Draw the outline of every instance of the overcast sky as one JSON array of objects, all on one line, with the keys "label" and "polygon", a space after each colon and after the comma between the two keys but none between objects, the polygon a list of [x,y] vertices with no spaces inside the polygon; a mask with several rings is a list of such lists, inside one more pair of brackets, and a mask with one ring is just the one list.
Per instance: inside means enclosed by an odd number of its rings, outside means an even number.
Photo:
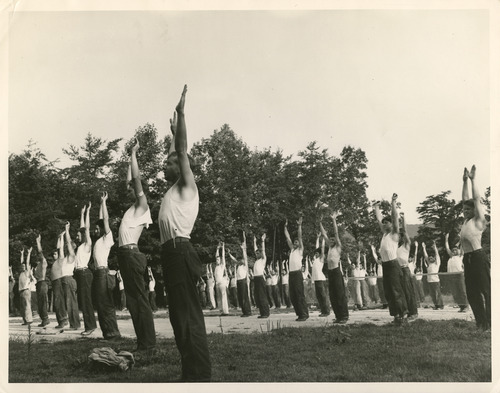
[{"label": "overcast sky", "polygon": [[251,147],[281,149],[287,154],[295,154],[313,140],[336,156],[346,144],[364,149],[368,159],[368,198],[373,199],[388,198],[397,191],[410,224],[418,221],[415,209],[427,196],[447,190],[459,201],[463,167],[476,164],[481,192],[490,184],[490,55],[489,16],[487,10],[391,10],[255,11],[55,12],[18,12],[11,18],[9,44],[8,149],[10,153],[20,153],[32,138],[49,159],[63,158],[62,149],[70,144],[81,145],[87,133],[107,139],[132,137],[136,128],[148,122],[156,125],[162,135],[168,131],[168,121],[178,100],[184,83],[188,84],[186,114],[190,147],[226,122]]}]

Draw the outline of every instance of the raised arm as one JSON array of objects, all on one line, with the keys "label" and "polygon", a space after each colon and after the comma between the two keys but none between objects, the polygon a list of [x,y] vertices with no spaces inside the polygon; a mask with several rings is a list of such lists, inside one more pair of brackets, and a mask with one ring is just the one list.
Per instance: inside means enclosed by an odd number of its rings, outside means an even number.
[{"label": "raised arm", "polygon": [[425,242],[422,242],[422,247],[424,259],[424,262],[426,267],[428,266],[427,262],[428,260],[428,256],[426,248],[426,246]]},{"label": "raised arm", "polygon": [[84,228],[85,226],[85,215],[86,207],[85,205],[81,208],[80,221],[80,228]]},{"label": "raised arm", "polygon": [[481,201],[481,196],[479,192],[477,184],[475,180],[476,178],[476,168],[474,164],[469,173],[469,177],[471,181],[472,194],[472,198],[474,201],[474,218],[476,225],[480,230],[484,230],[486,224],[486,220],[484,214],[484,210]]},{"label": "raised arm", "polygon": [[86,211],[85,222],[85,244],[87,248],[89,251],[92,244],[92,242],[90,234],[90,216],[91,202],[89,201]]},{"label": "raised arm", "polygon": [[371,244],[370,243],[371,252],[373,257],[375,261],[376,264],[378,261],[378,255],[377,255],[375,247]]},{"label": "raised arm", "polygon": [[303,219],[302,214],[299,218],[299,219],[297,222],[298,226],[297,235],[299,244],[299,248],[302,250],[304,249],[302,237],[302,225]]},{"label": "raised arm", "polygon": [[246,236],[244,230],[243,233],[243,240],[240,246],[242,250],[243,260],[245,266],[248,270],[248,262],[247,251]]},{"label": "raised arm", "polygon": [[321,232],[317,234],[315,244],[315,249],[318,249],[320,246],[320,241],[319,241],[321,234]]},{"label": "raised arm", "polygon": [[333,223],[334,233],[336,245],[339,249],[341,247],[341,243],[339,235],[337,223],[336,219],[339,213],[340,212],[336,211],[331,214],[332,221]]},{"label": "raised arm", "polygon": [[21,248],[20,257],[20,262],[22,266],[24,263],[24,245],[22,249]]},{"label": "raised arm", "polygon": [[400,229],[398,212],[397,205],[397,199],[398,195],[395,193],[393,193],[391,201],[391,215],[393,223],[392,226],[392,233],[398,235],[399,235],[399,231]]},{"label": "raised arm", "polygon": [[74,249],[72,243],[71,237],[69,231],[70,225],[69,221],[68,221],[65,226],[65,237],[66,239],[69,256],[74,257],[75,255]]},{"label": "raised arm", "polygon": [[466,169],[468,168],[464,168],[463,178],[462,197],[462,202],[464,202],[470,199],[469,194],[468,187],[469,171]]},{"label": "raised arm", "polygon": [[406,222],[404,212],[401,212],[400,215],[402,221],[403,243],[406,248],[409,249],[410,247],[411,242],[407,231]]},{"label": "raised arm", "polygon": [[440,266],[441,262],[441,261],[437,246],[435,241],[433,241],[433,247],[435,254],[435,259],[438,266]]},{"label": "raised arm", "polygon": [[58,248],[59,254],[59,258],[64,258],[64,238],[65,232],[62,232],[59,236]]},{"label": "raised arm", "polygon": [[177,123],[177,115],[176,111],[174,111],[173,116],[174,117],[170,119],[170,129],[172,133],[172,139],[169,150],[168,154],[175,152],[175,142]]},{"label": "raised arm", "polygon": [[367,268],[366,255],[367,254],[363,253],[363,266],[365,271],[367,271]]},{"label": "raised arm", "polygon": [[30,263],[31,257],[32,248],[31,246],[28,250],[26,260],[26,268],[28,272],[28,276],[31,276],[31,267]]},{"label": "raised arm", "polygon": [[382,232],[384,232],[382,222],[382,214],[380,208],[380,201],[377,201],[372,205],[374,210],[375,216],[379,225],[379,229],[380,228]]},{"label": "raised arm", "polygon": [[329,247],[333,244],[332,243],[328,237],[328,235],[322,224],[321,219],[320,219],[319,223],[320,231],[322,235],[324,241],[325,240],[325,238],[328,243]]},{"label": "raised arm", "polygon": [[39,233],[37,237],[36,236],[37,250],[40,255],[43,261],[44,258],[43,251],[41,243],[41,236]]},{"label": "raised arm", "polygon": [[258,250],[256,237],[257,236],[253,235],[253,242],[254,254],[256,254],[257,250]]},{"label": "raised arm", "polygon": [[415,248],[415,257],[414,255],[415,264],[417,264],[418,258],[417,260],[418,252],[418,241],[416,241],[414,242]]},{"label": "raised arm", "polygon": [[108,193],[107,192],[103,192],[101,198],[102,216],[104,227],[105,234],[108,234],[110,231],[109,222],[109,218],[107,208],[106,201],[108,197]]},{"label": "raised arm", "polygon": [[321,243],[321,258],[322,262],[324,262],[325,254],[325,238],[322,238]]},{"label": "raised arm", "polygon": [[265,250],[265,246],[266,234],[264,233],[261,238],[262,242],[262,248],[261,252],[263,257],[263,259],[267,260],[266,252]]},{"label": "raised arm", "polygon": [[223,241],[221,244],[221,251],[222,249],[221,256],[221,260],[223,268],[226,269],[226,265],[225,252],[225,244]]},{"label": "raised arm", "polygon": [[[194,176],[191,169],[188,157],[187,148],[187,134],[184,110],[185,98],[187,91],[187,85],[185,85],[182,92],[180,100],[176,108],[177,116],[175,139],[174,143],[180,169],[180,176],[178,183],[182,197],[186,196],[189,197],[195,193],[197,189],[196,186]],[[184,195],[187,191],[188,195]]]},{"label": "raised arm", "polygon": [[293,244],[290,237],[288,230],[288,220],[286,220],[285,223],[284,228],[284,232],[286,240],[287,243],[291,251],[293,248]]},{"label": "raised arm", "polygon": [[454,256],[453,255],[449,246],[449,233],[446,233],[445,236],[445,247],[446,251],[449,256],[450,257]]},{"label": "raised arm", "polygon": [[134,216],[139,217],[143,215],[148,209],[147,199],[143,191],[140,174],[137,158],[137,152],[140,146],[137,138],[135,138],[136,144],[132,147],[131,152],[131,166],[132,186],[134,190],[136,200],[135,205],[135,209]]},{"label": "raised arm", "polygon": [[217,259],[219,256],[219,252],[221,245],[221,243],[219,242],[216,249],[215,256],[215,261],[217,261]]}]

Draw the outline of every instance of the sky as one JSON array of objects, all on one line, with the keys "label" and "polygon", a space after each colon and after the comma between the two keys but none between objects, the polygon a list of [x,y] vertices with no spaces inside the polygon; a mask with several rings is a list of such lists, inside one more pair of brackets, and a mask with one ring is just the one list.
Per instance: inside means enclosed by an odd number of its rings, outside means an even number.
[{"label": "sky", "polygon": [[71,144],[80,146],[88,132],[108,140],[116,138],[130,139],[139,126],[153,122],[162,136],[168,132],[168,124],[185,82],[188,86],[186,109],[189,145],[198,142],[226,123],[252,148],[272,147],[294,155],[312,141],[337,156],[346,144],[365,150],[368,160],[368,198],[389,199],[393,192],[397,193],[410,223],[419,223],[416,208],[427,196],[451,189],[454,200],[460,200],[463,168],[476,164],[479,188],[483,192],[490,184],[490,83],[490,27],[488,9],[392,9],[275,10],[253,11],[249,10],[44,12],[17,12],[10,18],[8,50],[8,153],[20,153],[31,138],[50,160],[60,159],[59,167],[71,164],[61,152]]}]

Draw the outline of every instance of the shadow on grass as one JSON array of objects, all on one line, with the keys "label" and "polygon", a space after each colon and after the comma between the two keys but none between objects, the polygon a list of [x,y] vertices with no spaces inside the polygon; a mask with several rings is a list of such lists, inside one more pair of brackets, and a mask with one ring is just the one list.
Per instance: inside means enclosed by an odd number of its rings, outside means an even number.
[{"label": "shadow on grass", "polygon": [[[461,320],[431,321],[418,320],[403,328],[388,325],[378,326],[372,324],[340,325],[326,324],[322,327],[286,327],[274,325],[268,331],[248,334],[230,334],[212,333],[207,336],[211,355],[213,382],[487,382],[491,381],[491,334],[478,331],[474,323]],[[97,382],[173,382],[181,375],[180,358],[173,339],[159,339],[156,352],[136,356],[136,365],[132,370],[125,373],[91,365],[86,361],[93,348],[109,346],[117,352],[121,350],[130,351],[135,347],[135,340],[123,338],[111,343],[98,339],[86,339],[53,343],[33,342],[29,358],[24,340],[10,340],[9,351],[9,382],[52,382],[56,383]]]}]

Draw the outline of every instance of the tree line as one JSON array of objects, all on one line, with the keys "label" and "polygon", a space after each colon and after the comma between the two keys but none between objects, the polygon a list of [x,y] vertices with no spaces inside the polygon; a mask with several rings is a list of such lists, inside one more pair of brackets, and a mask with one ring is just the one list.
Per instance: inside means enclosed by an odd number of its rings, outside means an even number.
[{"label": "tree line", "polygon": [[[200,210],[192,235],[192,241],[204,263],[213,262],[214,250],[218,242],[223,240],[234,255],[238,255],[241,234],[244,230],[248,237],[267,233],[266,252],[269,260],[279,260],[285,257],[288,249],[283,232],[283,224],[287,218],[292,237],[296,230],[295,221],[301,214],[304,218],[303,237],[307,253],[313,253],[320,215],[325,215],[323,222],[328,232],[333,234],[328,206],[340,211],[338,219],[344,254],[349,253],[354,261],[358,248],[370,255],[368,243],[378,246],[380,236],[379,229],[366,194],[368,158],[363,150],[350,146],[343,147],[339,155],[335,156],[315,142],[310,143],[294,157],[285,155],[282,150],[252,149],[225,123],[207,138],[195,143],[190,152],[195,162],[193,170],[200,193]],[[127,194],[126,177],[132,141],[137,137],[141,147],[137,156],[142,177],[147,184],[147,197],[154,222],[141,236],[139,246],[153,267],[159,264],[159,230],[156,220],[162,198],[168,187],[162,173],[171,141],[170,134],[162,138],[153,124],[146,124],[135,130],[134,137],[125,142],[120,152],[120,138],[108,141],[88,133],[81,146],[71,145],[61,151],[74,163],[66,168],[58,169],[31,140],[23,153],[9,155],[9,263],[16,271],[19,266],[19,253],[22,247],[35,245],[35,237],[40,232],[47,255],[53,249],[66,221],[70,221],[74,237],[78,228],[81,207],[92,201],[91,223],[97,222],[99,194],[107,190],[110,225],[116,238],[121,217],[133,202]],[[450,242],[457,241],[461,221],[461,204],[450,198],[450,190],[429,196],[416,208],[422,223],[414,240],[421,242],[435,240],[444,248],[443,238],[445,233],[451,233]],[[489,219],[490,205],[490,187],[484,197]],[[489,227],[484,236],[484,246],[489,253]],[[382,209],[385,215],[390,211],[389,201],[383,201]]]}]

